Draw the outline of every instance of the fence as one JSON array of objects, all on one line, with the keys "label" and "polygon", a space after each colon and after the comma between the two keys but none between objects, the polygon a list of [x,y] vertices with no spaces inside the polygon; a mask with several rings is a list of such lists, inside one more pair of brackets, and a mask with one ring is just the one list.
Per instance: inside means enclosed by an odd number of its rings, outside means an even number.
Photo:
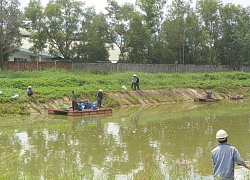
[{"label": "fence", "polygon": [[[11,62],[7,61],[9,62],[4,62],[4,69],[11,71],[25,71],[42,70],[50,68],[60,68],[70,70],[80,70],[88,72],[98,71],[115,72],[123,72],[127,71],[138,72],[148,72],[152,73],[163,72],[173,73],[177,72],[181,73],[188,72],[192,73],[201,72],[223,72],[232,71],[234,70],[227,65],[211,66],[213,65],[192,65],[186,64],[188,65],[176,64],[137,64],[115,63],[92,63],[70,62]],[[240,70],[248,72],[250,71],[250,67],[242,67]]]}]

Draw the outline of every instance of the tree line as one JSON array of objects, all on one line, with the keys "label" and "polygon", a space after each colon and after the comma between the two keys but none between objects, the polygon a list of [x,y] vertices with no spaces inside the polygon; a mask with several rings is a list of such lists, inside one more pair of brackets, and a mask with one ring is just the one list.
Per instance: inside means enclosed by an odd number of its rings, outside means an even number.
[{"label": "tree line", "polygon": [[104,12],[97,12],[94,7],[87,7],[82,1],[72,0],[50,0],[44,8],[40,0],[30,0],[27,6],[21,11],[19,0],[0,0],[0,65],[3,70],[3,62],[21,46],[22,36],[20,32],[21,27],[25,29],[30,33],[29,40],[33,45],[30,50],[35,53],[46,51],[56,57],[62,57],[66,61],[70,60],[74,61],[89,62],[103,62],[109,60],[109,50],[117,46],[119,49],[119,62],[134,63],[157,64],[189,64],[228,65],[238,71],[242,65],[249,65],[250,52],[248,48],[250,44],[250,7],[244,7],[240,5],[228,4],[224,4],[219,0],[199,0],[195,4],[190,0],[175,0],[168,2],[165,0],[137,0],[135,4],[128,3],[120,4],[114,0],[107,0],[107,5]]}]

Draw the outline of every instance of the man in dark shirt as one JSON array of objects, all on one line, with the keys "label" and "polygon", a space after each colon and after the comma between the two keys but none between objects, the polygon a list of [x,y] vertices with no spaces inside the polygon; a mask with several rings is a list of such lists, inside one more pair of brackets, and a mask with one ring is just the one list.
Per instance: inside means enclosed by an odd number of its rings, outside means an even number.
[{"label": "man in dark shirt", "polygon": [[98,93],[97,94],[97,105],[98,107],[102,107],[103,94],[102,89],[99,89]]}]

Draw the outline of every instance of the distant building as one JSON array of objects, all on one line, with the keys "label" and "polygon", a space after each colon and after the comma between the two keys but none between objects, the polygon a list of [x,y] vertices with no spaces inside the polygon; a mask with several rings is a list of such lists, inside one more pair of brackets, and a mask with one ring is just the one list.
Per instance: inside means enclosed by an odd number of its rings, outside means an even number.
[{"label": "distant building", "polygon": [[[23,29],[20,30],[20,31],[23,36],[22,41],[22,47],[19,48],[19,51],[15,52],[11,57],[10,55],[9,61],[33,61],[44,62],[53,61],[53,56],[50,54],[46,52],[41,52],[37,54],[29,50],[29,48],[33,45],[28,41],[29,39],[29,35],[31,34],[27,31]],[[119,57],[119,48],[115,45],[114,44],[114,49],[111,49],[109,52],[109,59],[112,63],[116,63],[118,61]]]},{"label": "distant building", "polygon": [[42,62],[51,61],[52,55],[45,52],[41,52],[36,54],[29,50],[29,49],[32,45],[29,41],[28,42],[29,38],[30,33],[24,29],[20,29],[20,31],[23,37],[22,38],[22,46],[18,49],[20,50],[16,52],[11,56],[9,57],[9,61],[35,61]]},{"label": "distant building", "polygon": [[115,45],[114,44],[114,49],[110,49],[109,52],[109,56],[110,54],[109,59],[112,63],[117,63],[117,62],[119,59],[119,55],[120,51],[118,47]]},{"label": "distant building", "polygon": [[23,48],[19,48],[19,51],[15,52],[9,59],[9,61],[35,61],[42,62],[51,61],[52,56],[49,54],[44,52],[36,54],[32,52],[27,49]]}]

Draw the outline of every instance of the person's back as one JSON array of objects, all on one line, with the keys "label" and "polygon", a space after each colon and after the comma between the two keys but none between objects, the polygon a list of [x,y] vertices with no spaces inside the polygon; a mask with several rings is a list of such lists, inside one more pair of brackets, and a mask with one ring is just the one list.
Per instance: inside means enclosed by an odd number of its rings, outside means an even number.
[{"label": "person's back", "polygon": [[222,180],[234,180],[234,167],[235,163],[244,167],[250,169],[245,163],[243,159],[241,157],[237,149],[229,144],[227,142],[228,135],[227,134],[224,130],[219,130],[216,134],[216,139],[218,140],[219,144],[217,147],[212,150],[212,157],[214,170],[213,175],[215,179]]},{"label": "person's back", "polygon": [[235,161],[242,164],[245,162],[239,157],[238,158],[239,153],[238,153],[237,149],[229,144],[225,143],[220,143],[212,152],[212,156],[214,167],[214,174],[213,172],[214,177],[217,177],[229,179],[234,179],[234,163]]}]

